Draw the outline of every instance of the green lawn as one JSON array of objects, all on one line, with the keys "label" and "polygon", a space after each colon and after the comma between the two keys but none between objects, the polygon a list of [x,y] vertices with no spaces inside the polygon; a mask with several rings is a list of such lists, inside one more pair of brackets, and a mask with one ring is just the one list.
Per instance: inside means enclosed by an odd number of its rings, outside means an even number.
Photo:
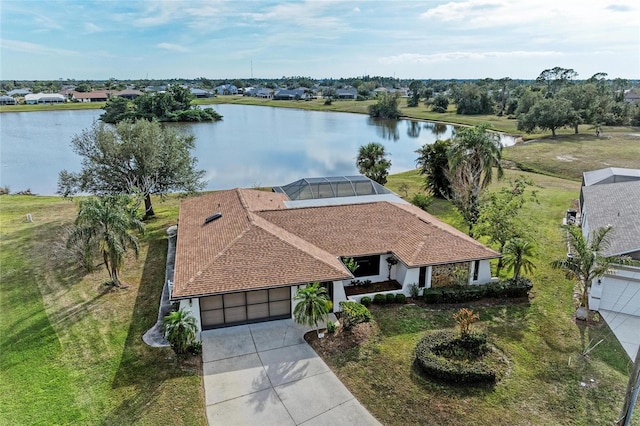
[{"label": "green lawn", "polygon": [[[156,205],[157,218],[148,224],[148,231],[143,239],[139,259],[129,258],[122,272],[129,289],[109,292],[102,286],[108,275],[101,269],[87,276],[65,258],[57,245],[62,241],[62,228],[74,220],[76,209],[73,203],[57,197],[5,196],[0,197],[0,307],[3,313],[0,322],[0,389],[0,424],[23,425],[86,424],[120,425],[125,424],[169,424],[206,425],[200,370],[194,365],[176,365],[171,349],[153,349],[142,343],[141,336],[155,322],[164,275],[166,251],[165,227],[177,221],[177,198]],[[34,223],[26,223],[26,213],[32,213]]]},{"label": "green lawn", "polygon": [[[531,304],[473,308],[481,316],[477,327],[487,331],[496,346],[507,355],[511,363],[509,376],[493,388],[480,388],[448,386],[426,380],[417,373],[413,365],[413,353],[416,343],[426,331],[453,327],[453,309],[430,309],[416,306],[374,307],[372,312],[380,333],[363,346],[333,357],[328,362],[340,378],[361,402],[384,424],[485,425],[591,425],[610,424],[618,415],[631,366],[631,362],[605,323],[592,329],[579,326],[571,319],[573,283],[548,266],[550,261],[565,254],[559,227],[563,212],[578,195],[579,183],[538,175],[526,174],[536,182],[540,205],[530,205],[524,214],[536,230],[538,250]],[[410,185],[410,194],[419,188],[420,178],[409,172],[390,177],[389,186],[396,191],[401,181]],[[433,204],[436,215],[455,226],[462,225],[458,216],[444,201]],[[582,349],[590,339],[605,341],[588,356],[581,355]],[[517,173],[509,171],[507,176],[513,178]],[[640,412],[634,417],[640,422]]]}]

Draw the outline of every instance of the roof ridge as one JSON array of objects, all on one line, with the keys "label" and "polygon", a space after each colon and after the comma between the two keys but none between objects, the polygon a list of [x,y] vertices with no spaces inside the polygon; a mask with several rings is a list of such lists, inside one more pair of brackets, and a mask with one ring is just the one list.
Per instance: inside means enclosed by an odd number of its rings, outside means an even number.
[{"label": "roof ridge", "polygon": [[[250,213],[253,219],[252,224],[262,229],[285,243],[295,248],[304,252],[310,256],[326,264],[337,271],[340,269],[326,260],[317,254],[317,252],[322,253],[332,260],[337,260],[337,257],[307,240],[291,232],[286,230],[264,218],[254,213]],[[285,235],[291,237],[291,240],[281,237]],[[348,269],[343,265],[344,270]]]},{"label": "roof ridge", "polygon": [[431,219],[435,219],[431,214],[411,204],[403,204],[388,202],[391,205],[413,215],[426,223],[451,234],[452,236],[463,239],[469,242],[488,250],[492,251],[497,254],[500,254],[492,249],[484,245],[477,240],[454,227],[439,220],[429,220]]}]

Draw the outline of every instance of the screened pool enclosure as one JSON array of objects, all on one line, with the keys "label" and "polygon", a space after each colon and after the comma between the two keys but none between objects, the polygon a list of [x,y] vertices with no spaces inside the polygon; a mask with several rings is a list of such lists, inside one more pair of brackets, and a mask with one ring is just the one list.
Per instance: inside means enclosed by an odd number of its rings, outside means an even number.
[{"label": "screened pool enclosure", "polygon": [[304,178],[289,184],[277,187],[273,187],[273,192],[285,193],[290,200],[305,200],[344,197],[365,196],[389,194],[394,193],[381,185],[361,175],[355,176],[324,177],[310,178]]}]

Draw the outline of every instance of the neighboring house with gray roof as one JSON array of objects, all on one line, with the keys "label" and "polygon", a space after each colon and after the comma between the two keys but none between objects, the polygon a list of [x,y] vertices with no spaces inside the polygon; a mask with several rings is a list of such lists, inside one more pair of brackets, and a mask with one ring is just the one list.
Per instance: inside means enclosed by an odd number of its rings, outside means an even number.
[{"label": "neighboring house with gray roof", "polygon": [[[327,290],[335,311],[340,311],[339,301],[358,300],[367,294],[353,294],[354,278],[388,283],[394,287],[386,293],[403,293],[409,297],[411,284],[424,288],[450,285],[461,272],[470,285],[492,282],[489,261],[501,256],[467,235],[444,223],[420,209],[393,197],[390,191],[380,194],[382,198],[376,202],[375,193],[363,194],[351,191],[351,204],[332,204],[332,200],[345,197],[314,197],[315,201],[325,202],[311,205],[297,204],[284,192],[269,192],[245,189],[234,189],[215,192],[182,201],[180,208],[173,280],[170,284],[171,300],[191,312],[197,321],[199,330],[292,317],[296,302],[294,298],[299,288],[311,282],[320,282]],[[352,257],[360,267],[351,273],[341,261]],[[387,262],[392,256],[397,261],[394,265]]]},{"label": "neighboring house with gray roof", "polygon": [[[608,256],[623,255],[640,261],[640,169],[630,169],[610,168],[583,173],[583,186],[581,190],[581,223],[583,235],[588,238],[594,230],[604,227],[611,226],[609,247],[602,253]],[[640,266],[616,265],[611,271],[592,283],[589,296],[589,305],[592,310],[597,310],[609,325],[629,355],[633,360],[640,341],[640,335],[637,331],[640,327]]]}]

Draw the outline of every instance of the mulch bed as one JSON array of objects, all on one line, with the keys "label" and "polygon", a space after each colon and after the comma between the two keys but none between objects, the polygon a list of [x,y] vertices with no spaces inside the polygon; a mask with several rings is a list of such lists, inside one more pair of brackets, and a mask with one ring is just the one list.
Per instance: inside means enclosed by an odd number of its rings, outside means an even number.
[{"label": "mulch bed", "polygon": [[351,296],[363,294],[375,293],[387,291],[401,290],[402,286],[395,280],[387,281],[372,283],[367,285],[363,285],[345,286],[345,292],[347,296]]},{"label": "mulch bed", "polygon": [[357,324],[350,330],[346,331],[341,327],[334,333],[327,333],[325,329],[325,338],[318,338],[317,334],[315,330],[306,333],[304,338],[321,357],[326,360],[330,356],[340,352],[344,352],[357,346],[364,344],[376,331],[376,327],[374,322]]}]

